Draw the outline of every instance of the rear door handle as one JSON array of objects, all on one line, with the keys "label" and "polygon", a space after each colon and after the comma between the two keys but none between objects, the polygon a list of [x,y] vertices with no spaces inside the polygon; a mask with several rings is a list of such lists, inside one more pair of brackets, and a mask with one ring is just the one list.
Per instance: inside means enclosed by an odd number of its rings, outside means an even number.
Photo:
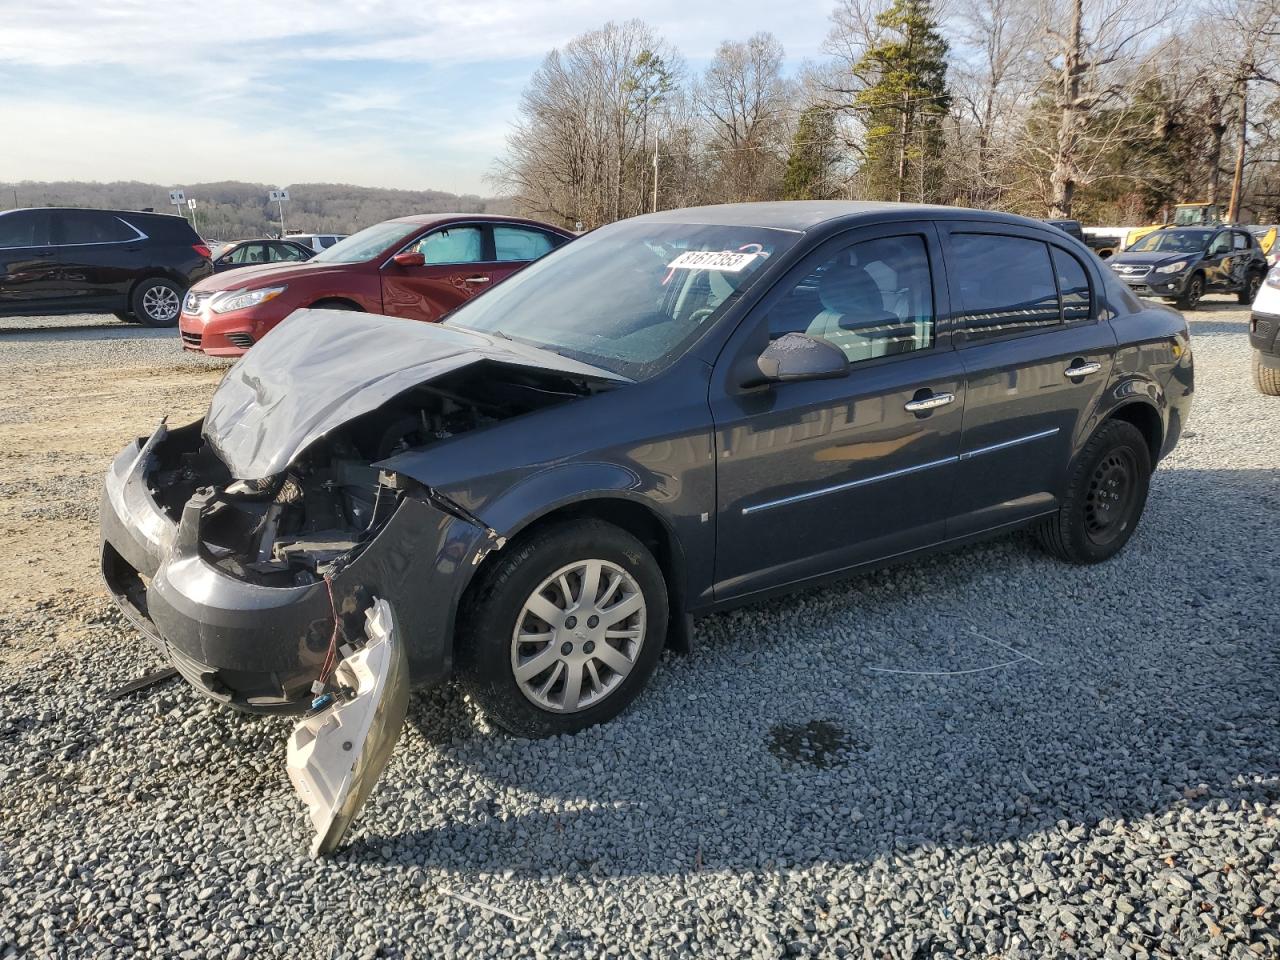
[{"label": "rear door handle", "polygon": [[489,276],[474,276],[465,278],[464,282],[471,284],[483,284],[491,282]]},{"label": "rear door handle", "polygon": [[940,393],[907,402],[903,408],[908,412],[916,413],[925,412],[953,403],[955,399],[954,393]]},{"label": "rear door handle", "polygon": [[1069,378],[1077,378],[1087,376],[1098,372],[1102,369],[1102,365],[1097,362],[1089,361],[1091,362],[1078,362],[1067,368],[1063,373]]}]

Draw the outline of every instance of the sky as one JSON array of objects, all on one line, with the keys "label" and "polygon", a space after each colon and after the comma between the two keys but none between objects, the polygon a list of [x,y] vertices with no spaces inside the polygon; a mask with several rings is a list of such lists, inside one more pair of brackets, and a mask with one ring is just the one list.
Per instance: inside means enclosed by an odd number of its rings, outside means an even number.
[{"label": "sky", "polygon": [[692,71],[703,69],[721,40],[741,40],[759,30],[772,31],[786,47],[789,68],[820,55],[834,0],[648,0],[644,3],[562,0],[186,0],[0,0],[0,180],[139,180],[176,186],[204,181],[243,180],[284,186],[307,182],[343,182],[372,186],[492,194],[486,176],[501,153],[522,91],[546,52],[609,20],[643,19],[680,50]]}]

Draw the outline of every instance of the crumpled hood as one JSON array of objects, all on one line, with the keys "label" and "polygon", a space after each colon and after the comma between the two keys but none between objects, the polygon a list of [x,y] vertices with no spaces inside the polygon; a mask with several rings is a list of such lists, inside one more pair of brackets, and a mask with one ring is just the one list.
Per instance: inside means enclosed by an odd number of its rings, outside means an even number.
[{"label": "crumpled hood", "polygon": [[608,371],[538,348],[454,327],[347,311],[300,310],[276,327],[229,370],[213,396],[202,433],[237,479],[257,480],[278,474],[307,447],[337,427],[374,410],[405,391],[467,365],[487,360],[551,370],[592,379],[624,380]]}]

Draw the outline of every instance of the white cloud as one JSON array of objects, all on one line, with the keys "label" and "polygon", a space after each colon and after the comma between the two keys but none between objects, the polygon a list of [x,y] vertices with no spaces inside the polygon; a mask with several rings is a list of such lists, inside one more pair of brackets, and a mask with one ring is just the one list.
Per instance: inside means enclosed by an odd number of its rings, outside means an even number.
[{"label": "white cloud", "polygon": [[13,132],[0,156],[0,181],[86,179],[101,181],[130,180],[174,184],[231,179],[280,184],[335,181],[413,189],[447,189],[462,192],[487,192],[483,179],[487,166],[473,157],[420,157],[397,147],[391,130],[385,139],[325,137],[298,130],[249,129],[217,119],[202,123],[197,134],[184,134],[168,113],[131,110],[105,110],[34,101],[0,105],[0,128]]},{"label": "white cloud", "polygon": [[103,4],[85,4],[80,0],[47,0],[38,4],[14,3],[0,7],[0,61],[57,67],[108,63],[161,69],[224,62],[252,65],[271,58],[272,45],[287,41],[299,49],[276,54],[342,60],[365,59],[444,63],[479,62],[536,56],[609,19],[645,18],[691,59],[709,56],[719,41],[763,29],[776,31],[797,57],[812,55],[826,30],[826,17],[835,0],[803,0],[781,5],[772,0],[741,0],[730,9],[722,2],[686,2],[671,0],[613,5],[607,10],[594,0],[445,0],[425,4],[416,0],[292,0],[287,4],[262,3],[258,0],[229,0],[165,3],[143,0],[116,0]]},{"label": "white cloud", "polygon": [[80,0],[0,1],[0,76],[9,80],[0,96],[0,128],[6,131],[6,148],[0,152],[0,179],[141,179],[162,182],[236,178],[275,182],[317,180],[486,192],[485,176],[502,147],[532,60],[609,19],[643,18],[694,63],[711,55],[719,42],[767,29],[779,34],[793,62],[817,52],[834,0],[738,0],[730,10],[722,0],[658,0],[602,5],[596,0],[297,0],[284,4],[247,0],[116,0],[87,4]]}]

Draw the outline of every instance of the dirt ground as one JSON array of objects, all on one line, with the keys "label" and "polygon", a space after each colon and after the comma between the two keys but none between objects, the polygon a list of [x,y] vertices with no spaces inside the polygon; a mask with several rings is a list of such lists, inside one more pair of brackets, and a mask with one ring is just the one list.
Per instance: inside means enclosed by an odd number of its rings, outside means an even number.
[{"label": "dirt ground", "polygon": [[153,350],[133,360],[118,350],[85,350],[78,363],[67,365],[48,357],[48,362],[12,363],[0,383],[0,590],[0,667],[46,650],[48,641],[75,642],[87,624],[103,616],[109,604],[97,577],[97,504],[103,475],[114,455],[131,437],[149,434],[166,412],[176,425],[200,417],[226,366],[210,368],[185,360],[174,342],[171,360],[157,364]]}]

